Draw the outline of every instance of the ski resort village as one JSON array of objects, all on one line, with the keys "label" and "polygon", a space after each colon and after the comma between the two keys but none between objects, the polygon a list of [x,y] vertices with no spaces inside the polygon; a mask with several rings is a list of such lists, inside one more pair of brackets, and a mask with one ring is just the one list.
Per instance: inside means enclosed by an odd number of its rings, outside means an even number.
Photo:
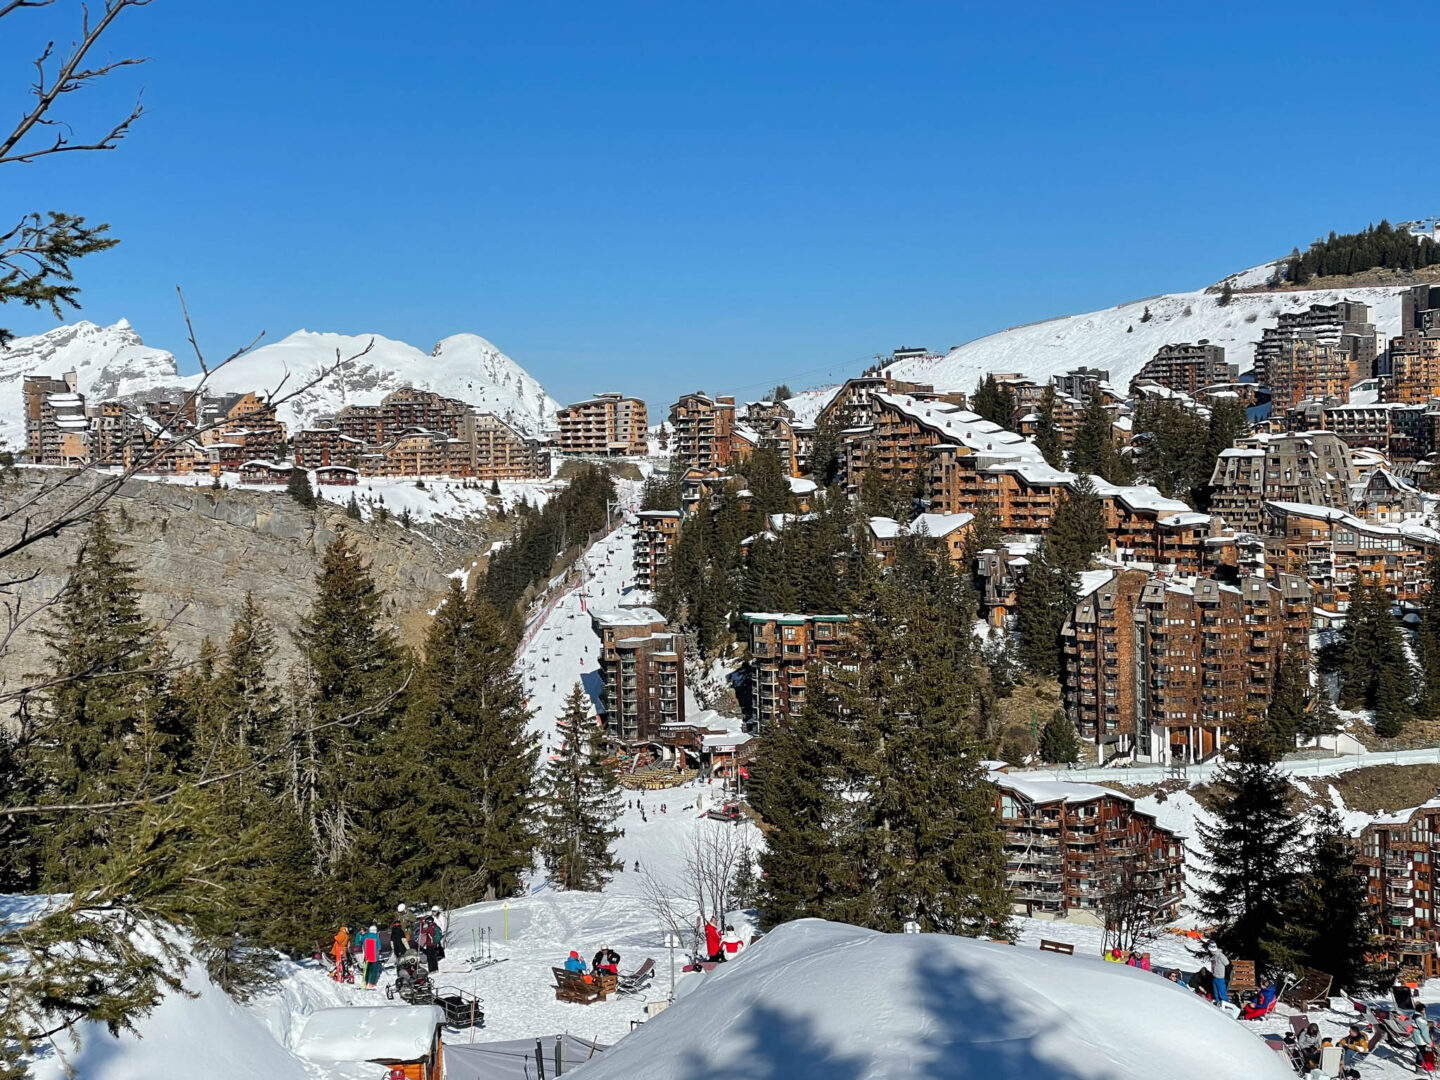
[{"label": "ski resort village", "polygon": [[1074,7],[719,10],[416,4],[254,5],[244,15],[167,0],[0,0],[0,91],[17,126],[0,130],[0,526],[0,1080],[1409,1080],[1440,1063],[1440,219],[1417,217],[1434,184],[1411,161],[1427,89],[1373,45],[1347,54],[1348,111],[1365,119],[1360,168],[1249,172],[1284,148],[1333,146],[1338,120],[1316,108],[1229,107],[1218,89],[1313,85],[1316,53],[1356,28],[1349,10],[1248,11],[1241,35],[1152,7],[1138,17]]}]

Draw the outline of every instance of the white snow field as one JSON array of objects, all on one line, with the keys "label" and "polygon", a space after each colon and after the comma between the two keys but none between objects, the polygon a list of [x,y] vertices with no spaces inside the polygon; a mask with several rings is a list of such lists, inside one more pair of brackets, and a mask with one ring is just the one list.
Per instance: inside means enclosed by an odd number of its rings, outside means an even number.
[{"label": "white snow field", "polygon": [[[442,338],[429,352],[379,335],[343,335],[302,330],[241,356],[213,374],[206,387],[212,393],[253,391],[284,394],[297,389],[319,370],[335,363],[337,349],[343,359],[357,354],[373,339],[371,350],[328,379],[281,407],[278,416],[294,431],[348,404],[377,404],[386,393],[407,386],[430,390],[474,404],[478,411],[494,413],[533,435],[553,426],[558,405],[537,380],[487,340],[471,333]],[[16,338],[0,355],[0,441],[13,447],[23,444],[22,382],[26,375],[46,374],[57,378],[74,369],[79,391],[93,401],[160,388],[190,389],[199,384],[199,375],[180,375],[174,354],[145,344],[129,322],[123,319],[107,328],[83,321],[29,337]]]},{"label": "white snow field", "polygon": [[815,920],[782,925],[736,960],[707,974],[700,986],[627,1039],[573,1074],[586,1080],[900,1080],[923,1077],[992,1080],[1279,1080],[1294,1074],[1261,1040],[1190,993],[1152,974],[1078,955],[1067,956],[943,935],[891,935]]},{"label": "white snow field", "polygon": [[[1369,304],[1381,339],[1398,334],[1400,314],[1399,287],[1260,293],[1235,293],[1231,304],[1220,306],[1217,295],[1202,290],[1157,296],[1090,313],[1061,317],[1008,329],[959,345],[937,360],[902,361],[888,366],[885,373],[900,379],[935,385],[935,389],[972,391],[985,373],[1019,373],[1039,383],[1080,365],[1109,370],[1111,383],[1123,393],[1130,380],[1163,344],[1206,340],[1226,348],[1226,360],[1244,372],[1253,365],[1254,345],[1282,312],[1303,310],[1314,304],[1331,304],[1347,299]],[[1141,321],[1147,306],[1152,318]]]}]

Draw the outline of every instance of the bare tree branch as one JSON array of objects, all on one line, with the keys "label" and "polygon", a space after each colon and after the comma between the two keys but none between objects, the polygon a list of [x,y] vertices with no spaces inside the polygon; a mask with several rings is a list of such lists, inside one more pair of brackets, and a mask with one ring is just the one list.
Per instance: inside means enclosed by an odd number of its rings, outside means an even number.
[{"label": "bare tree branch", "polygon": [[[46,66],[55,50],[51,41],[34,63],[37,70],[36,80],[31,89],[35,101],[10,134],[0,141],[0,163],[27,163],[48,155],[79,150],[89,151],[113,149],[143,112],[143,105],[138,101],[129,114],[97,140],[81,143],[71,142],[68,126],[50,117],[50,111],[62,95],[74,92],[118,69],[144,63],[146,58],[126,57],[91,67],[83,66],[87,56],[121,13],[128,8],[147,6],[152,0],[106,0],[104,14],[91,25],[88,9],[83,7],[81,34],[52,76],[47,76]],[[53,143],[33,150],[17,150],[20,142],[41,127],[57,128]],[[0,11],[1,17],[21,7],[41,6],[21,0],[14,0]]]}]

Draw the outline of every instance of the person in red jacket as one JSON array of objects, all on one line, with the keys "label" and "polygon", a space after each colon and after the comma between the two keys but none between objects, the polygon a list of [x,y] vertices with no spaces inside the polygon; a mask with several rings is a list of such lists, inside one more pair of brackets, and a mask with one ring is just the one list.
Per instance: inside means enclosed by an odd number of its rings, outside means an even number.
[{"label": "person in red jacket", "polygon": [[707,920],[705,926],[705,934],[707,957],[710,962],[724,962],[725,956],[721,935],[713,920]]}]

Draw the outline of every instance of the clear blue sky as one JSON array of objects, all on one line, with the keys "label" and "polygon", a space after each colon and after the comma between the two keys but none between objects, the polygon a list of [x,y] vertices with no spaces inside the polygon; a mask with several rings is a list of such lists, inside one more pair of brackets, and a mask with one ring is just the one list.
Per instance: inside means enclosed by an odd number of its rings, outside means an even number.
[{"label": "clear blue sky", "polygon": [[[856,372],[869,356],[905,343],[941,348],[1014,324],[1208,283],[1331,230],[1440,212],[1428,140],[1440,92],[1426,73],[1424,12],[1319,2],[1186,5],[1041,3],[493,3],[357,0],[160,0],[127,16],[110,45],[155,59],[68,108],[78,118],[120,109],[142,83],[149,113],[119,151],[9,167],[0,178],[4,210],[61,208],[111,222],[123,246],[82,266],[83,317],[103,323],[127,316],[148,341],[184,355],[174,285],[182,283],[210,351],[221,352],[265,329],[273,340],[299,328],[384,334],[423,347],[460,330],[484,334],[564,399],[614,387],[663,405],[687,389],[756,393],[780,379],[798,389]],[[13,14],[0,47],[0,86],[13,102],[24,87],[24,24],[49,25],[68,11]],[[33,334],[54,320],[10,307],[0,322]]]}]

